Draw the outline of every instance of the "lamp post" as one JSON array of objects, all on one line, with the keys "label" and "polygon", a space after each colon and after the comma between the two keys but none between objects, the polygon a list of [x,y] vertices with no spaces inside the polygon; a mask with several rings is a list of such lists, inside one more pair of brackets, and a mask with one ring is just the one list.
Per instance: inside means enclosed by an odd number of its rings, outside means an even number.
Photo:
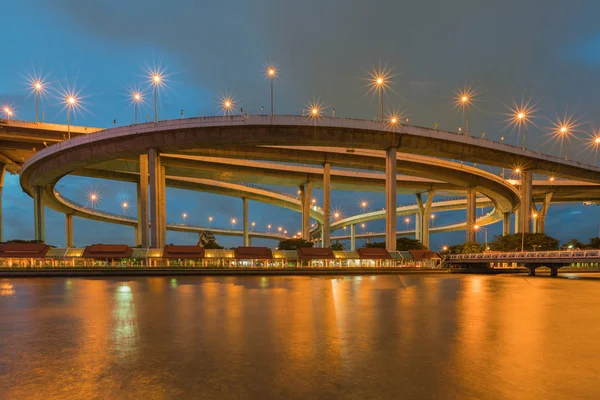
[{"label": "lamp post", "polygon": [[141,93],[136,91],[132,93],[132,97],[134,112],[134,124],[137,124],[139,104],[143,101],[143,98]]},{"label": "lamp post", "polygon": [[570,134],[569,127],[566,125],[562,125],[559,130],[560,134],[564,139],[565,141],[565,160],[569,161],[568,160],[568,154],[569,134]]},{"label": "lamp post", "polygon": [[11,108],[7,106],[6,105],[3,109],[3,111],[6,116],[7,120],[10,120],[12,115],[13,115],[13,112]]},{"label": "lamp post", "polygon": [[267,69],[266,73],[267,77],[270,81],[270,90],[271,110],[271,117],[274,117],[274,81],[277,76],[277,69],[273,66],[268,66]]},{"label": "lamp post", "polygon": [[485,228],[475,224],[474,229],[477,232],[481,230],[485,233],[485,250],[489,249],[488,248],[488,230]]},{"label": "lamp post", "polygon": [[129,204],[126,202],[122,202],[121,206],[123,213],[123,215],[126,215],[128,207],[129,207]]},{"label": "lamp post", "polygon": [[183,212],[182,215],[183,223],[185,224],[186,222],[186,218],[187,220],[188,214],[185,212]]},{"label": "lamp post", "polygon": [[160,74],[158,73],[153,73],[151,76],[153,87],[154,113],[155,121],[156,125],[158,122],[158,110],[157,97],[158,87],[161,83],[162,82],[162,78]]},{"label": "lamp post", "polygon": [[34,83],[33,81],[33,86],[35,102],[35,120],[36,124],[37,124],[39,120],[38,115],[39,117],[39,112],[38,99],[42,90],[43,90],[43,85],[41,81],[35,81]]},{"label": "lamp post", "polygon": [[71,110],[77,106],[77,98],[73,95],[68,95],[65,99],[67,110],[67,119],[68,131],[67,138],[69,139],[71,138],[70,125],[70,118]]}]

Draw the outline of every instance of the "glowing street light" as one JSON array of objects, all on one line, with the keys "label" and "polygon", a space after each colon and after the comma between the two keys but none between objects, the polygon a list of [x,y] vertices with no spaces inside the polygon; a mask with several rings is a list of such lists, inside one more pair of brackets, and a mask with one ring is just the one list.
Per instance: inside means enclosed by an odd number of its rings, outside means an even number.
[{"label": "glowing street light", "polygon": [[389,88],[391,76],[391,71],[386,67],[381,67],[377,68],[374,68],[370,74],[369,80],[370,84],[370,91],[376,91],[378,95],[379,103],[379,117],[381,122],[385,121],[384,120],[384,94],[385,90]]},{"label": "glowing street light", "polygon": [[94,210],[96,205],[100,200],[100,197],[98,193],[93,191],[89,191],[91,192],[88,192],[88,201],[91,205]]},{"label": "glowing street light", "polygon": [[432,228],[434,226],[435,216],[436,218],[435,214],[432,214],[430,215],[431,223]]},{"label": "glowing street light", "polygon": [[211,216],[208,217],[209,225],[209,227],[212,222],[213,220],[213,217]]},{"label": "glowing street light", "polygon": [[487,229],[476,224],[477,225],[474,225],[473,229],[477,232],[481,230],[485,233],[485,248],[487,251],[488,245],[488,231]]},{"label": "glowing street light", "polygon": [[270,225],[269,223],[267,226],[268,231],[270,231],[272,227],[271,223]]},{"label": "glowing street light", "polygon": [[164,84],[163,77],[159,70],[150,71],[150,81],[153,87],[154,112],[154,117],[155,123],[158,123],[158,107],[157,98],[159,85],[160,86]]},{"label": "glowing street light", "polygon": [[465,135],[468,136],[469,134],[469,122],[468,124],[469,113],[468,115],[470,105],[473,104],[475,99],[478,94],[469,87],[465,87],[464,89],[459,90],[455,92],[455,106],[463,110],[465,117]]},{"label": "glowing street light", "polygon": [[363,199],[360,203],[360,207],[362,208],[363,212],[364,213],[365,213],[368,206],[368,201],[364,200]]},{"label": "glowing street light", "polygon": [[283,229],[280,225],[278,228],[278,232],[280,232],[281,233]]},{"label": "glowing street light", "polygon": [[508,118],[506,122],[508,127],[516,128],[519,132],[523,128],[522,147],[523,151],[526,147],[526,143],[527,125],[533,120],[535,112],[537,111],[534,104],[531,104],[531,100],[523,101],[518,105],[513,99],[513,107],[508,107],[509,111]]},{"label": "glowing street light", "polygon": [[253,221],[251,224],[252,229],[254,229],[256,225],[255,221],[254,223]]},{"label": "glowing street light", "polygon": [[409,228],[409,225],[411,221],[409,217],[406,217],[404,221],[406,225],[406,230],[410,229]]},{"label": "glowing street light", "polygon": [[64,100],[67,110],[67,119],[68,131],[67,138],[69,139],[71,138],[70,127],[70,118],[71,112],[72,110],[77,108],[78,104],[78,100],[74,93],[71,93],[66,95]]},{"label": "glowing street light", "polygon": [[555,121],[551,123],[553,125],[551,133],[556,140],[560,140],[562,146],[563,141],[565,144],[565,160],[568,160],[568,147],[571,135],[575,133],[576,129],[580,126],[579,119],[575,119],[573,114],[569,115],[565,114],[563,118],[557,117]]},{"label": "glowing street light", "polygon": [[235,101],[231,96],[225,95],[221,97],[221,112],[222,110],[225,116],[229,116],[231,111],[231,110],[235,108]]},{"label": "glowing street light", "polygon": [[366,226],[366,225],[365,223],[361,223],[361,227],[364,234]]},{"label": "glowing street light", "polygon": [[8,120],[10,120],[13,114],[13,113],[12,109],[8,106],[4,106],[2,110]]},{"label": "glowing street light", "polygon": [[269,78],[270,84],[271,108],[271,117],[274,117],[274,80],[276,79],[277,75],[277,68],[273,65],[269,65],[266,69],[266,76],[268,80]]},{"label": "glowing street light", "polygon": [[235,227],[237,223],[237,219],[235,218],[231,218],[230,221],[231,225]]},{"label": "glowing street light", "polygon": [[183,212],[182,215],[183,222],[185,225],[186,220],[188,216],[189,215],[185,212]]},{"label": "glowing street light", "polygon": [[134,114],[134,124],[137,124],[138,116],[139,106],[143,101],[143,96],[141,92],[139,91],[133,91],[131,94],[132,104],[133,102]]},{"label": "glowing street light", "polygon": [[129,206],[128,202],[125,201],[121,203],[121,207],[124,215],[125,215]]},{"label": "glowing street light", "polygon": [[32,82],[32,88],[34,92],[35,104],[35,122],[38,123],[39,121],[39,112],[38,99],[44,89],[43,81],[39,80],[35,80],[37,81]]}]

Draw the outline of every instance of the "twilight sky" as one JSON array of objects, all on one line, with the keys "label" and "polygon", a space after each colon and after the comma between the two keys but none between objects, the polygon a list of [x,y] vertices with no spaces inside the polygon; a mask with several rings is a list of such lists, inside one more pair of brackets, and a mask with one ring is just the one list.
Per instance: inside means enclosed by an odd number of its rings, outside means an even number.
[{"label": "twilight sky", "polygon": [[[528,130],[528,147],[558,155],[560,150],[547,136],[556,114],[574,113],[581,123],[579,137],[570,144],[570,158],[592,163],[595,155],[586,148],[587,135],[600,125],[598,90],[600,62],[600,31],[596,22],[600,4],[594,0],[416,1],[371,0],[326,1],[308,0],[300,2],[262,0],[217,2],[185,0],[173,1],[144,0],[116,1],[30,0],[3,4],[3,53],[10,56],[0,63],[0,102],[14,105],[18,119],[34,120],[34,104],[25,84],[28,73],[43,71],[55,87],[76,85],[85,99],[85,111],[76,116],[76,124],[104,127],[132,123],[133,111],[127,98],[128,88],[135,86],[147,87],[144,68],[157,64],[164,66],[169,75],[169,88],[160,98],[160,119],[177,118],[183,108],[186,116],[218,114],[218,99],[225,91],[233,94],[246,113],[258,113],[262,104],[268,109],[269,93],[263,70],[269,60],[279,66],[281,78],[276,83],[276,113],[297,113],[316,97],[340,116],[372,118],[377,109],[376,99],[366,91],[364,79],[375,64],[389,65],[396,77],[385,103],[407,112],[413,124],[456,130],[462,119],[452,104],[455,89],[470,84],[480,93],[476,107],[470,114],[470,133],[516,143],[516,133],[504,128],[508,103],[531,97],[538,110],[535,126]],[[182,212],[188,213],[187,223],[206,224],[211,215],[216,226],[228,226],[229,217],[241,217],[241,200],[168,188],[168,221],[180,222]],[[564,241],[576,236],[582,240],[598,235],[600,212],[597,206],[552,205],[546,223],[548,233]],[[119,213],[122,200],[135,201],[135,185],[72,177],[61,180],[58,189],[71,198],[85,204],[87,191],[96,190],[101,194],[100,209]],[[7,176],[3,196],[5,238],[33,238],[32,200],[21,191],[17,176]],[[75,218],[75,245],[99,242],[133,242],[133,229]],[[250,218],[263,231],[267,224],[280,225],[295,233],[301,224],[298,213],[250,202]],[[369,199],[372,210],[385,206],[383,194],[333,192],[331,204],[349,215],[359,212],[359,199]],[[64,245],[64,216],[47,209],[47,239],[50,244]],[[56,99],[49,96],[42,105],[46,121],[65,123],[67,117]],[[432,235],[432,248],[464,241],[464,232]],[[166,242],[195,243],[196,235],[170,232]],[[436,225],[464,219],[464,212],[439,214]],[[241,238],[219,238],[227,246],[241,244]],[[368,231],[383,231],[382,221],[369,224]],[[490,236],[501,232],[501,223],[490,227]],[[400,195],[398,203],[412,203],[415,199]],[[294,188],[277,188],[294,194]],[[274,242],[257,241],[253,243],[270,245]],[[151,106],[141,114],[151,115]]]}]

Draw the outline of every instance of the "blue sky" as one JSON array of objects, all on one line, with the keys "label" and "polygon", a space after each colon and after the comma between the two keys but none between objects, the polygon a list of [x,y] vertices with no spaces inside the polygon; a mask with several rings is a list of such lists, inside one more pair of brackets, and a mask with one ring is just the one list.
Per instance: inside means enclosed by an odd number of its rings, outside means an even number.
[{"label": "blue sky", "polygon": [[[595,1],[533,1],[475,2],[469,1],[395,2],[390,0],[335,2],[331,1],[277,2],[265,0],[203,3],[190,0],[164,2],[156,0],[123,2],[114,0],[86,2],[32,0],[3,4],[3,51],[10,60],[0,64],[0,102],[11,102],[19,119],[34,120],[34,103],[24,84],[29,73],[43,71],[55,87],[77,85],[87,109],[76,116],[76,124],[104,127],[132,122],[133,110],[127,99],[127,89],[138,84],[146,88],[144,68],[161,63],[169,75],[169,88],[160,95],[160,118],[178,118],[182,109],[186,116],[217,115],[219,95],[231,92],[247,113],[257,112],[269,102],[268,86],[263,76],[263,68],[270,60],[278,65],[282,75],[276,86],[276,108],[278,113],[297,113],[316,97],[338,115],[371,118],[377,109],[376,99],[366,93],[364,78],[373,65],[387,64],[396,75],[386,103],[407,111],[414,124],[455,130],[462,122],[451,104],[454,90],[469,83],[480,93],[478,104],[471,112],[470,131],[497,140],[503,135],[510,142],[519,140],[504,124],[506,106],[514,98],[531,97],[540,111],[535,126],[528,131],[530,147],[555,154],[559,153],[546,134],[554,113],[575,112],[582,123],[580,137],[599,124],[597,91],[600,44],[595,18],[600,8]],[[189,223],[206,224],[209,215],[215,217],[215,226],[227,227],[230,217],[241,217],[242,200],[208,194],[168,189],[168,221],[177,222],[186,211]],[[546,225],[548,233],[564,241],[577,236],[581,241],[598,234],[599,208],[577,205],[552,205]],[[59,190],[74,200],[85,203],[87,191],[98,190],[102,199],[98,208],[119,213],[122,200],[135,200],[134,185],[68,176],[59,183]],[[4,238],[33,238],[32,200],[21,191],[17,176],[7,176],[4,191]],[[133,229],[80,219],[74,220],[76,246],[94,242],[133,242]],[[269,223],[297,231],[301,219],[298,213],[250,202],[250,217],[262,230]],[[382,194],[333,192],[331,203],[349,215],[359,211],[358,200],[368,198],[373,209],[384,207]],[[64,216],[47,209],[48,243],[64,246]],[[42,105],[46,121],[64,123],[67,117],[56,100],[48,96]],[[432,235],[432,247],[463,242],[465,233]],[[572,142],[571,158],[593,163],[594,158],[581,142]],[[193,234],[168,233],[168,242],[195,243],[197,239]],[[437,215],[436,225],[464,219],[464,211]],[[241,243],[239,238],[219,238],[227,247]],[[369,224],[368,230],[382,231],[383,222]],[[399,196],[399,203],[414,203],[413,197]],[[500,224],[490,227],[490,236],[501,232]],[[140,115],[152,115],[149,106]],[[294,194],[295,188],[277,188]],[[274,244],[255,240],[255,244]]]}]

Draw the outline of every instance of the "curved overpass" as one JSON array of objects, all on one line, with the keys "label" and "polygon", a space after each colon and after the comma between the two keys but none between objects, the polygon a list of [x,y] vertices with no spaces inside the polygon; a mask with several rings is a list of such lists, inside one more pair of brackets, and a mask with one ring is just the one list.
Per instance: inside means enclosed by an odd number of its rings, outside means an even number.
[{"label": "curved overpass", "polygon": [[[409,126],[399,126],[389,130],[378,122],[347,119],[323,118],[313,122],[302,117],[286,116],[261,116],[246,117],[215,117],[168,121],[115,128],[63,142],[38,152],[26,162],[21,170],[21,186],[31,195],[35,186],[45,188],[46,194],[53,193],[53,187],[62,176],[75,171],[88,170],[104,163],[114,163],[118,159],[131,159],[145,153],[147,148],[157,148],[164,153],[173,152],[164,156],[166,167],[175,169],[178,175],[192,174],[184,171],[202,170],[208,164],[217,165],[217,161],[197,156],[202,154],[211,156],[220,153],[244,152],[244,157],[260,157],[277,161],[309,163],[328,163],[345,167],[383,170],[385,162],[382,150],[392,146],[404,153],[417,153],[431,156],[458,159],[507,168],[518,166],[522,169],[596,183],[600,177],[600,169],[582,164],[482,139],[429,129]],[[440,159],[430,159],[425,170],[423,162],[414,162],[411,155],[403,154],[396,160],[399,168],[418,169],[417,173],[433,175],[448,185],[475,187],[493,201],[496,215],[513,211],[519,204],[518,192],[503,180],[484,171]],[[341,149],[337,146],[342,142],[348,147]],[[189,167],[187,163],[196,163],[196,167]],[[245,168],[257,168],[246,163]],[[186,159],[180,153],[186,153]]]}]

